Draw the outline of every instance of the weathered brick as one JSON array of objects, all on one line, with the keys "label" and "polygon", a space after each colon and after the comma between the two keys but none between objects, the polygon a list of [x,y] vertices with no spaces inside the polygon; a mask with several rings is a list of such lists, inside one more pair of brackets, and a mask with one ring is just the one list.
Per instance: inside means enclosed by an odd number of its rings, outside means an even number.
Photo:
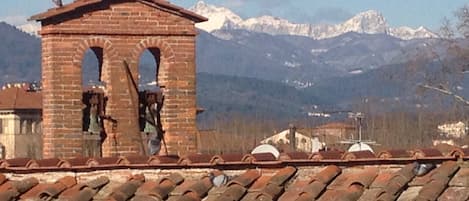
[{"label": "weathered brick", "polygon": [[82,124],[81,79],[82,71],[81,64],[85,52],[92,47],[101,47],[104,51],[102,80],[107,83],[107,90],[105,95],[109,98],[106,110],[107,114],[118,122],[116,127],[109,121],[104,121],[107,137],[102,146],[103,156],[111,156],[139,154],[143,148],[136,141],[141,141],[138,127],[137,112],[138,102],[137,97],[129,81],[122,63],[123,58],[130,64],[133,77],[137,77],[138,71],[137,67],[142,52],[150,48],[158,48],[161,52],[161,62],[158,79],[165,88],[166,103],[162,116],[163,126],[166,130],[168,147],[170,154],[179,154],[195,151],[196,114],[195,93],[195,36],[197,32],[191,20],[133,1],[110,5],[106,10],[85,10],[93,7],[79,10],[86,13],[78,17],[65,15],[45,20],[41,31],[42,37],[42,73],[44,92],[44,145],[43,154],[44,158],[59,157],[70,158],[82,154]]}]

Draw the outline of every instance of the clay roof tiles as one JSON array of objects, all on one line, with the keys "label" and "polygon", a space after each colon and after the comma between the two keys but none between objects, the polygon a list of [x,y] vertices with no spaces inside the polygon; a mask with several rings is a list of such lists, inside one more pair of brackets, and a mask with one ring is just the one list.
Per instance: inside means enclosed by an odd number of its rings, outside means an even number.
[{"label": "clay roof tiles", "polygon": [[1,90],[0,91],[0,97],[2,97],[0,101],[0,110],[4,110],[25,109],[34,109],[38,110],[42,109],[42,93],[40,92],[35,92],[27,91],[26,89],[17,87],[10,87],[12,88],[8,88]]},{"label": "clay roof tiles", "polygon": [[[353,153],[360,157],[352,160],[345,160],[344,156],[351,153],[334,152],[339,158],[314,160],[306,158],[307,154],[295,153],[288,157],[276,159],[271,155],[266,154],[256,155],[189,155],[185,157],[167,156],[138,156],[99,158],[51,159],[40,160],[22,159],[3,160],[0,178],[0,200],[34,199],[39,198],[54,200],[148,200],[204,200],[208,201],[225,200],[278,200],[283,201],[324,200],[469,200],[469,171],[467,158],[461,157],[434,155],[432,151],[424,151],[428,156],[386,159],[374,157],[369,153]],[[435,168],[421,175],[416,175],[416,169],[419,164],[435,164]],[[227,162],[221,163],[212,163],[216,157]],[[213,178],[223,177],[215,186]],[[242,161],[247,157],[252,157],[250,162]],[[183,164],[182,160],[191,160]]]},{"label": "clay roof tiles", "polygon": [[[83,7],[105,2],[109,2],[112,3],[112,1],[96,0],[75,0],[74,2],[64,5],[61,7],[52,8],[42,13],[33,16],[28,19],[33,20],[40,21],[44,20],[60,15],[68,13],[74,11],[78,10]],[[183,8],[172,4],[167,1],[163,0],[135,0],[145,4],[159,8],[166,9],[184,17],[192,20],[196,22],[203,22],[208,20],[208,19],[191,11],[187,10]]]}]

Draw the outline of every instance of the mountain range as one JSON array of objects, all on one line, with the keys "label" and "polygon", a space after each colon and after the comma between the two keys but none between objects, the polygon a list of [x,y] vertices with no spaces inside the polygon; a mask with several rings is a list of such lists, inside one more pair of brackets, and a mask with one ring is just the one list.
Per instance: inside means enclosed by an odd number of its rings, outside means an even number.
[{"label": "mountain range", "polygon": [[[373,99],[386,106],[397,104],[416,108],[420,103],[415,93],[418,83],[423,81],[425,74],[421,69],[413,70],[415,77],[409,76],[409,64],[418,59],[433,61],[435,54],[445,57],[446,49],[441,40],[433,33],[424,28],[415,29],[404,27],[392,28],[388,26],[383,16],[375,11],[365,11],[338,25],[302,25],[291,23],[285,20],[269,16],[244,20],[228,9],[199,2],[191,9],[210,18],[206,24],[197,25],[200,29],[197,39],[197,90],[199,105],[208,111],[202,115],[203,119],[215,119],[214,115],[237,112],[249,115],[267,116],[283,118],[305,117],[309,112],[342,109],[348,109],[366,99]],[[6,23],[0,23],[0,43],[4,44],[0,49],[0,83],[23,80],[40,80],[40,38],[18,31],[27,28],[34,33],[35,26],[24,26],[16,28]],[[143,56],[140,68],[141,75],[152,75],[152,58]],[[92,64],[97,62],[90,56],[85,56],[85,64]],[[461,88],[465,90],[468,83],[461,83]],[[83,76],[91,77],[89,72]]]},{"label": "mountain range", "polygon": [[435,38],[439,36],[426,28],[421,26],[416,29],[408,27],[390,27],[387,23],[385,17],[379,12],[375,10],[370,10],[359,13],[353,17],[340,24],[300,24],[291,22],[285,19],[272,16],[263,16],[244,19],[229,9],[208,4],[201,0],[197,4],[189,9],[195,12],[210,19],[206,22],[195,25],[199,28],[208,32],[224,29],[241,29],[275,35],[289,35],[306,36],[315,39],[323,39],[335,37],[345,33],[350,32],[373,34],[387,34],[402,39],[407,40],[419,38]]}]

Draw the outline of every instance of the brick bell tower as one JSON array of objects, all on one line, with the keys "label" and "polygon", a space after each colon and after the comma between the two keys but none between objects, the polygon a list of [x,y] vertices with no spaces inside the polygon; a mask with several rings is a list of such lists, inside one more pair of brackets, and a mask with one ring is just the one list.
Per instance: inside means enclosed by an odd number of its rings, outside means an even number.
[{"label": "brick bell tower", "polygon": [[105,114],[108,118],[103,120],[105,135],[102,145],[102,155],[106,157],[113,156],[143,154],[143,145],[139,127],[139,95],[132,82],[139,79],[139,61],[141,54],[148,49],[158,62],[155,79],[160,86],[164,86],[163,92],[165,100],[161,115],[162,122],[169,154],[181,154],[196,151],[196,88],[195,41],[197,33],[195,23],[206,21],[206,18],[162,0],[76,0],[72,3],[52,9],[29,18],[41,22],[42,52],[43,112],[43,158],[57,157],[64,158],[83,156],[83,103],[82,98],[84,87],[82,80],[83,61],[86,50],[93,50],[99,62],[100,79],[105,85],[103,92],[107,100],[104,108]]}]

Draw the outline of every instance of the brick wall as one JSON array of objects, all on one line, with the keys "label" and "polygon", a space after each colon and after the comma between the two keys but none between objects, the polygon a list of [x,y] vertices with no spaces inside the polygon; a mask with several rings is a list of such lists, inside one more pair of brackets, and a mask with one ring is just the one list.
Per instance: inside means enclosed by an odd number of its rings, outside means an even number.
[{"label": "brick wall", "polygon": [[105,122],[107,137],[103,144],[103,156],[143,154],[141,139],[138,124],[138,98],[123,65],[124,60],[129,64],[134,78],[138,79],[138,63],[142,52],[149,48],[158,48],[161,52],[161,58],[158,81],[160,85],[164,85],[165,105],[162,112],[162,121],[170,154],[182,154],[196,151],[195,138],[196,129],[195,62],[195,38],[196,32],[193,21],[166,11],[147,6],[138,2],[126,2],[109,5],[109,0],[95,6],[87,7],[62,15],[43,20],[41,33],[42,37],[42,75],[44,95],[43,100],[44,139],[43,152],[44,158],[58,157],[69,158],[82,155],[82,104],[81,100],[82,86],[82,74],[81,67],[84,54],[90,47],[99,47],[104,50],[103,59],[103,75],[102,79],[106,84],[105,95],[109,98],[106,110],[108,115],[117,121],[117,126],[114,130],[110,122]]}]

